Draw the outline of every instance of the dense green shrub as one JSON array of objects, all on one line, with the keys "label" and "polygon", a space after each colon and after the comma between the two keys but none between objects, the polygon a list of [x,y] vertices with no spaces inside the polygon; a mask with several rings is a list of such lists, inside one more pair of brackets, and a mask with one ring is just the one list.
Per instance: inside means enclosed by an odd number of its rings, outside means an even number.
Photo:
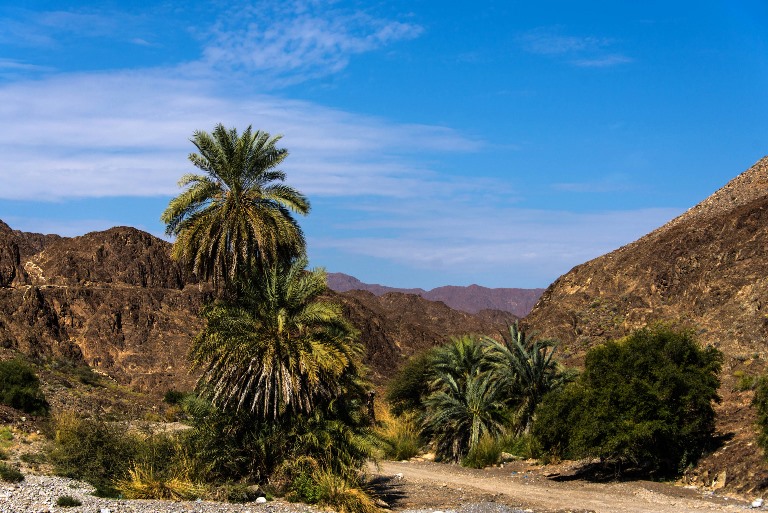
[{"label": "dense green shrub", "polygon": [[23,481],[24,477],[22,473],[16,468],[9,465],[5,463],[0,462],[0,481],[15,483]]},{"label": "dense green shrub", "polygon": [[397,416],[401,415],[407,412],[419,412],[423,407],[423,401],[429,391],[427,385],[431,378],[432,366],[434,355],[434,350],[429,350],[411,358],[395,375],[387,385],[386,398],[391,407],[392,413]]},{"label": "dense green shrub", "polygon": [[757,412],[758,440],[758,445],[763,449],[764,453],[768,454],[768,374],[758,379],[753,400],[753,405]]},{"label": "dense green shrub", "polygon": [[53,427],[54,431],[53,443],[48,456],[57,474],[86,481],[95,486],[99,495],[116,496],[115,483],[126,476],[131,462],[137,455],[137,440],[127,434],[125,429],[99,420],[79,419],[69,415],[65,415],[55,419]]},{"label": "dense green shrub", "polygon": [[39,415],[47,414],[49,406],[41,390],[39,381],[32,367],[21,359],[18,358],[0,362],[0,403],[7,405],[30,414]]},{"label": "dense green shrub", "polygon": [[624,339],[596,347],[587,353],[584,373],[573,383],[547,396],[539,408],[534,426],[534,434],[547,451],[567,458],[596,457],[615,463],[617,471],[628,464],[650,472],[674,475],[696,460],[705,448],[714,431],[714,416],[713,401],[719,400],[717,394],[722,354],[714,348],[699,348],[691,332],[662,326],[639,330]]},{"label": "dense green shrub", "polygon": [[180,404],[184,399],[187,395],[186,393],[173,389],[168,389],[164,395],[163,400],[166,403],[172,405]]}]

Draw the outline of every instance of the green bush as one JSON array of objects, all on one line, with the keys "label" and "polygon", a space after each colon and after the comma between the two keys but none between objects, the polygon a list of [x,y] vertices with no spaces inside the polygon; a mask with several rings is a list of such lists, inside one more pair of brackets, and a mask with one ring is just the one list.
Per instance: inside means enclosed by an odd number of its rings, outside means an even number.
[{"label": "green bush", "polygon": [[737,391],[743,392],[744,391],[755,390],[758,382],[758,376],[747,374],[743,371],[737,371],[732,375],[737,379],[735,389]]},{"label": "green bush", "polygon": [[404,460],[409,459],[418,454],[421,446],[421,441],[418,422],[415,414],[411,413],[406,413],[398,417],[393,416],[389,411],[385,410],[380,414],[379,426],[375,430],[375,434],[379,441],[383,453],[383,457],[390,460]]},{"label": "green bush", "polygon": [[434,354],[434,349],[412,357],[388,383],[386,393],[386,400],[390,404],[393,414],[398,416],[408,412],[417,412],[421,410],[424,399],[428,393],[427,383],[431,379],[432,365]]},{"label": "green bush", "polygon": [[180,404],[185,398],[187,394],[183,392],[173,389],[168,389],[164,395],[163,400],[166,403],[172,405]]},{"label": "green bush", "polygon": [[558,391],[548,394],[537,412],[533,433],[549,454],[570,458],[597,457],[615,464],[617,472],[629,465],[645,471],[665,475],[675,475],[697,459],[705,449],[714,431],[714,411],[712,403],[719,400],[717,394],[722,354],[714,348],[699,349],[691,332],[675,330],[665,325],[637,331],[624,339],[594,348],[587,353],[584,373],[573,383]]},{"label": "green bush", "polygon": [[48,457],[58,475],[84,480],[96,487],[98,496],[116,496],[115,484],[118,480],[126,477],[132,460],[136,459],[138,444],[136,438],[127,434],[125,429],[99,420],[79,419],[69,414],[56,418],[53,425],[54,433],[53,443]]},{"label": "green bush", "polygon": [[753,405],[757,412],[758,440],[758,444],[763,450],[766,455],[768,455],[768,375],[764,375],[758,379],[753,400]]},{"label": "green bush", "polygon": [[19,358],[0,362],[0,403],[34,415],[44,415],[48,413],[49,406],[40,388],[39,381],[31,366]]},{"label": "green bush", "polygon": [[503,437],[501,440],[501,444],[503,451],[523,459],[539,459],[542,455],[542,451],[538,441],[531,433],[524,433],[519,435]]},{"label": "green bush", "polygon": [[500,462],[502,450],[502,444],[500,439],[489,436],[485,436],[473,447],[469,451],[466,456],[461,462],[462,466],[473,468],[483,468],[497,464]]},{"label": "green bush", "polygon": [[20,482],[24,480],[23,474],[16,468],[9,465],[5,463],[0,463],[0,480],[6,482],[15,483]]},{"label": "green bush", "polygon": [[57,498],[56,504],[61,507],[77,507],[82,505],[82,502],[79,500],[70,496],[61,496]]}]

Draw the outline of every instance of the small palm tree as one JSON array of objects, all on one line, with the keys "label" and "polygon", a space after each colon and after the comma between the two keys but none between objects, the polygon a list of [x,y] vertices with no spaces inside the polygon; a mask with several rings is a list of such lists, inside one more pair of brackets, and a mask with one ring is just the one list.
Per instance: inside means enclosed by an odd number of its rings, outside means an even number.
[{"label": "small palm tree", "polygon": [[572,374],[565,371],[553,357],[556,349],[556,341],[535,339],[527,334],[515,323],[508,327],[508,334],[502,337],[501,342],[488,337],[483,340],[488,344],[488,352],[496,373],[506,381],[512,396],[518,403],[517,424],[521,432],[528,432],[533,420],[535,409],[546,393],[562,386],[573,378]]},{"label": "small palm tree", "polygon": [[474,447],[482,437],[487,435],[495,437],[503,433],[507,423],[504,380],[497,377],[488,366],[485,344],[471,337],[456,338],[435,352],[432,369],[433,378],[430,384],[431,393],[425,400],[424,426],[437,442],[437,455],[441,458],[457,461]]},{"label": "small palm tree", "polygon": [[181,178],[179,185],[187,189],[171,201],[160,218],[166,225],[166,234],[177,236],[172,255],[184,264],[202,280],[211,279],[217,290],[221,287],[226,291],[239,278],[248,274],[253,267],[266,268],[281,259],[289,259],[303,253],[305,247],[304,234],[290,213],[306,215],[310,208],[308,200],[296,190],[284,184],[285,173],[275,168],[287,157],[287,150],[275,147],[280,138],[261,131],[252,132],[250,125],[239,137],[236,129],[227,130],[219,123],[211,134],[201,131],[195,132],[191,141],[200,152],[189,154],[189,160],[206,174],[187,174]]},{"label": "small palm tree", "polygon": [[303,257],[265,270],[254,286],[245,287],[245,294],[237,304],[217,302],[203,310],[208,325],[197,338],[193,348],[193,363],[203,370],[199,388],[220,408],[247,412],[261,419],[277,419],[286,415],[311,412],[320,401],[329,400],[343,392],[351,379],[358,375],[360,346],[355,340],[356,332],[344,318],[339,306],[323,298],[327,290],[325,270],[306,271],[307,259]]}]

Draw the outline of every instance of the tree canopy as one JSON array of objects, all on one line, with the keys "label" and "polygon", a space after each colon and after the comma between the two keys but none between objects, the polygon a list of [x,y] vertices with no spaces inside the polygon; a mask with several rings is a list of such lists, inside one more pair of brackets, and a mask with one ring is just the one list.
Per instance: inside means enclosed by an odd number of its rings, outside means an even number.
[{"label": "tree canopy", "polygon": [[176,236],[172,255],[203,280],[211,280],[216,288],[230,289],[236,281],[256,269],[267,268],[280,260],[288,260],[302,254],[305,248],[304,234],[291,213],[306,214],[310,211],[309,201],[299,191],[283,183],[287,175],[277,168],[288,155],[288,151],[276,146],[280,138],[258,130],[253,132],[250,125],[240,136],[235,128],[227,130],[219,123],[211,134],[196,130],[191,140],[200,153],[190,153],[189,161],[206,174],[187,174],[180,179],[179,186],[187,188],[171,201],[160,218],[166,225],[166,234]]},{"label": "tree canopy", "polygon": [[713,347],[699,348],[691,332],[660,325],[636,331],[624,339],[593,348],[587,353],[584,371],[575,382],[545,397],[537,413],[533,431],[546,450],[571,458],[596,457],[613,462],[619,467],[630,465],[665,474],[675,474],[699,457],[713,433],[715,415],[712,402],[719,400],[717,393],[722,354]]}]

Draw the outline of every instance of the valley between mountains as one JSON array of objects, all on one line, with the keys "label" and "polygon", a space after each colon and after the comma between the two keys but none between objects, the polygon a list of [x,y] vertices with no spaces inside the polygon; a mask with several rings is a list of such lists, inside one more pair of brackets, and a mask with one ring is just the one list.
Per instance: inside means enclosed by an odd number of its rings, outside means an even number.
[{"label": "valley between mountains", "polygon": [[[522,316],[522,324],[543,336],[559,339],[566,364],[580,366],[588,349],[660,320],[695,329],[700,343],[716,347],[725,354],[717,416],[718,446],[684,474],[683,483],[745,496],[759,495],[768,485],[768,467],[756,443],[755,414],[751,406],[753,391],[737,386],[741,377],[763,375],[768,361],[768,158],[764,158],[689,211],[631,244],[572,269],[544,290],[463,288],[449,287],[428,291],[365,285],[346,275],[330,273],[331,294],[355,326],[366,349],[364,362],[375,385],[383,386],[408,358],[458,335],[470,333],[494,335]],[[167,389],[192,390],[197,376],[189,371],[188,351],[192,340],[202,327],[198,312],[211,295],[209,285],[197,281],[170,258],[170,244],[135,228],[118,227],[73,238],[21,232],[0,221],[0,357],[7,358],[19,351],[38,363],[45,393],[54,410],[162,419],[165,412],[160,398]],[[51,362],[86,364],[114,385],[94,391],[66,379]],[[23,427],[22,414],[2,407],[0,419]]]}]

